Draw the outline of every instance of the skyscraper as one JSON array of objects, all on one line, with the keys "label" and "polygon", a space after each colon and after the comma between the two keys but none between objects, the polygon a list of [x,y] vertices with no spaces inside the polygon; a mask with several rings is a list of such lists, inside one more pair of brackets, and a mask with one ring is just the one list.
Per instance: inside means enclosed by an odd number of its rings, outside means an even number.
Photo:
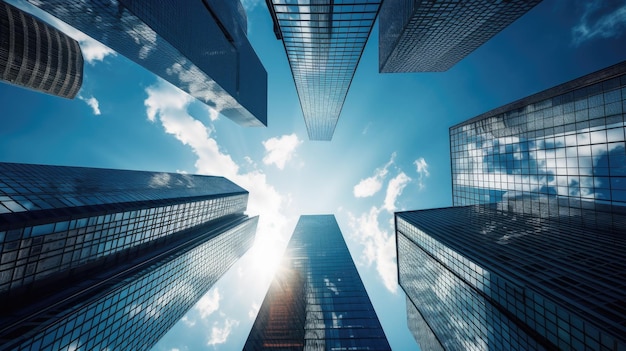
[{"label": "skyscraper", "polygon": [[248,126],[267,126],[267,73],[247,39],[247,19],[241,1],[203,0],[186,0],[183,5],[177,0],[143,1],[121,0],[111,1],[89,0],[80,2],[61,0],[41,1],[29,0],[29,2],[92,37],[142,66],[241,125]]},{"label": "skyscraper", "polygon": [[310,0],[297,2],[281,0],[266,0],[274,25],[274,29],[277,39],[282,39],[287,54],[310,140],[331,140],[356,69],[377,15],[381,1],[377,0],[360,1],[356,0],[335,1],[327,0]]},{"label": "skyscraper", "polygon": [[423,320],[417,333],[426,340],[435,341],[445,350],[620,350],[626,348],[626,271],[625,240],[626,208],[618,208],[620,221],[618,226],[585,224],[581,218],[568,214],[549,218],[503,210],[493,203],[448,208],[396,213],[396,233],[399,275],[399,282],[409,298],[408,309],[418,309],[412,320]]},{"label": "skyscraper", "polygon": [[626,169],[625,124],[623,111],[626,107],[626,61],[487,112],[450,128],[453,203],[456,207],[397,213],[396,223],[399,281],[409,298],[409,324],[418,330],[416,340],[445,349],[510,349],[617,350],[626,348],[626,298],[623,274],[626,270]]},{"label": "skyscraper", "polygon": [[333,214],[301,216],[286,250],[284,257],[260,309],[243,350],[390,350],[387,340],[343,238]]},{"label": "skyscraper", "polygon": [[3,1],[0,5],[0,78],[11,83],[50,94],[71,99],[76,96],[82,84],[83,74],[83,57],[78,42],[49,25],[37,19],[31,15]]},{"label": "skyscraper", "polygon": [[598,204],[626,205],[626,160],[624,112],[626,108],[626,61],[530,96],[485,113],[450,128],[450,145],[452,164],[452,183],[453,205],[464,205],[502,201],[504,199],[511,201],[522,196],[559,195],[548,197],[553,206],[561,205],[576,207]]},{"label": "skyscraper", "polygon": [[3,311],[0,315],[0,350],[29,350],[94,349],[147,350],[201,298],[219,278],[252,244],[258,218],[244,216],[248,192],[224,178],[165,173],[20,164],[0,163],[0,256],[0,297]]},{"label": "skyscraper", "polygon": [[379,59],[379,69],[381,73],[402,72],[423,72],[446,71],[462,59],[542,1],[540,0],[494,1],[482,0],[460,1],[445,1],[385,0],[380,10]]}]

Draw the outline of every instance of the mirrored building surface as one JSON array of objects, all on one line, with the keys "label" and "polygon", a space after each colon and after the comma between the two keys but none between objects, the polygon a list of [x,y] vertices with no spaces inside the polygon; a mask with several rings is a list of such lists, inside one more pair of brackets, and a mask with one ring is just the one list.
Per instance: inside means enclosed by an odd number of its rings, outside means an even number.
[{"label": "mirrored building surface", "polygon": [[[453,205],[465,205],[503,201],[511,201],[524,196],[543,197],[548,202],[535,202],[534,204],[544,204],[545,210],[557,210],[570,208],[574,211],[601,209],[601,205],[626,206],[626,157],[624,112],[626,108],[626,61],[517,101],[493,110],[450,128],[450,142],[452,165],[452,183]],[[527,209],[536,213],[544,213],[541,209]]]},{"label": "mirrored building surface", "polygon": [[206,0],[186,0],[183,7],[177,0],[147,1],[119,0],[111,1],[88,0],[82,1],[52,0],[48,1],[29,0],[29,2],[83,32],[140,65],[206,104],[237,123],[246,126],[267,126],[267,73],[247,39],[247,18],[240,1]]},{"label": "mirrored building surface", "polygon": [[381,0],[272,0],[267,2],[274,24],[274,31],[278,39],[282,39],[287,54],[310,140],[331,140],[352,80],[378,12]]},{"label": "mirrored building surface", "polygon": [[424,0],[385,0],[380,10],[379,59],[379,69],[381,73],[402,72],[425,72],[446,71],[462,59],[542,1],[540,0],[528,0],[498,1],[476,0],[465,1],[451,0],[436,1]]},{"label": "mirrored building surface", "polygon": [[72,349],[147,350],[197,302],[230,266],[252,245],[258,219],[245,216],[248,192],[224,178],[154,172],[0,163],[0,299],[4,302],[0,316],[0,350],[53,350]]},{"label": "mirrored building surface", "polygon": [[35,90],[70,99],[76,96],[82,84],[83,76],[83,57],[78,42],[51,26],[37,19],[31,15],[3,1],[0,5],[0,78],[5,81]]},{"label": "mirrored building surface", "polygon": [[417,309],[424,323],[415,323],[423,337],[433,335],[445,350],[554,350],[620,350],[626,347],[626,260],[625,211],[621,215],[621,227],[610,229],[603,225],[580,225],[579,219],[565,215],[547,218],[500,209],[496,203],[396,213],[396,233],[400,284],[409,297],[408,310]]},{"label": "mirrored building surface", "polygon": [[388,342],[349,252],[337,223],[333,215],[312,215],[300,217],[284,256],[261,307],[243,350],[390,350]]},{"label": "mirrored building surface", "polygon": [[409,299],[409,323],[419,343],[430,343],[448,350],[554,349],[567,350],[620,350],[626,348],[626,296],[624,282],[626,267],[626,163],[624,111],[626,107],[626,61],[501,107],[450,128],[453,203],[456,207],[396,213],[396,222],[399,280]]}]

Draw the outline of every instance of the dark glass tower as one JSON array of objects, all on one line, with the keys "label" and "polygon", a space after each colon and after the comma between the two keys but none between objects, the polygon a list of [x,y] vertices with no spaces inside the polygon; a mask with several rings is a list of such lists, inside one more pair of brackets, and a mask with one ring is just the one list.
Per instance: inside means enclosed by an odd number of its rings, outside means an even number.
[{"label": "dark glass tower", "polygon": [[445,71],[469,54],[538,4],[542,0],[515,0],[511,1],[479,0],[445,0],[441,1],[385,0],[380,10],[379,59],[379,69],[381,73],[402,72],[422,72]]},{"label": "dark glass tower", "polygon": [[188,0],[182,4],[176,0],[143,1],[123,0],[106,1],[28,0],[34,5],[76,28],[147,69],[241,125],[250,126],[267,126],[267,74],[247,38],[247,17],[239,0]]},{"label": "dark glass tower", "polygon": [[248,192],[224,178],[165,173],[19,164],[0,163],[0,299],[3,303],[0,318],[0,350],[49,350],[76,349],[147,350],[196,303],[220,277],[252,244],[258,219],[245,216]]},{"label": "dark glass tower", "polygon": [[37,19],[31,15],[5,2],[0,2],[0,78],[5,81],[35,90],[70,99],[76,96],[82,84],[83,74],[83,57],[78,42],[49,25]]},{"label": "dark glass tower", "polygon": [[390,350],[387,340],[343,238],[342,234],[333,215],[312,215],[300,217],[282,261],[261,307],[243,350]]},{"label": "dark glass tower", "polygon": [[269,9],[274,22],[274,31],[277,38],[283,41],[300,101],[310,140],[331,140],[353,77],[379,10],[381,0],[345,0],[341,1],[325,0],[307,0],[303,1],[281,0],[266,0]]},{"label": "dark glass tower", "polygon": [[626,350],[626,274],[626,159],[624,111],[626,107],[626,61],[498,108],[450,128],[453,204],[459,207],[397,213],[396,222],[399,280],[409,299],[409,324],[415,329],[419,343],[430,343],[448,350],[464,349],[523,350],[535,349],[588,350]]},{"label": "dark glass tower", "polygon": [[396,232],[399,275],[399,282],[409,298],[408,309],[419,310],[413,320],[423,320],[417,333],[430,341],[436,340],[445,350],[556,350],[621,350],[626,348],[626,243],[626,212],[624,208],[616,208],[613,214],[614,225],[602,222],[595,224],[585,223],[583,218],[568,214],[546,218],[503,209],[495,204],[485,204],[396,213]]}]

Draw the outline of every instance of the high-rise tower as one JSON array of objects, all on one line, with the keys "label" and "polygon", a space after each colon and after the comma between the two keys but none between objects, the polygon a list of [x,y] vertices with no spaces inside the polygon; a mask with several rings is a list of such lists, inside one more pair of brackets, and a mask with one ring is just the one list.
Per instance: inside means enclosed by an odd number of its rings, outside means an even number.
[{"label": "high-rise tower", "polygon": [[310,140],[331,140],[356,69],[379,10],[381,0],[349,0],[343,1],[321,0],[292,1],[278,0],[266,0],[269,9],[274,22],[274,29],[277,39],[282,39],[287,54]]},{"label": "high-rise tower", "polygon": [[267,126],[267,73],[247,39],[247,17],[239,0],[186,0],[182,3],[176,0],[144,1],[123,0],[109,1],[94,0],[80,1],[57,0],[43,1],[29,0],[29,2],[90,36],[147,69],[241,125],[248,126]]},{"label": "high-rise tower", "polygon": [[25,12],[4,2],[0,2],[0,78],[5,81],[35,90],[70,99],[76,96],[82,84],[83,74],[83,57],[78,42],[65,34]]},{"label": "high-rise tower", "polygon": [[419,343],[448,350],[467,349],[507,349],[618,350],[626,347],[626,297],[624,284],[626,236],[626,123],[623,112],[626,108],[626,61],[487,112],[450,128],[453,203],[456,207],[396,213],[396,228],[399,280],[408,297],[409,322]]},{"label": "high-rise tower", "polygon": [[285,254],[262,305],[243,350],[390,350],[388,342],[333,215],[301,216],[286,250]]},{"label": "high-rise tower", "polygon": [[379,69],[381,73],[400,72],[422,72],[445,71],[469,54],[538,4],[542,0],[519,0],[509,1],[479,0],[460,1],[454,0],[433,1],[427,0],[385,0],[381,7],[379,23],[380,28],[379,41]]},{"label": "high-rise tower", "polygon": [[0,267],[0,298],[3,302],[0,317],[0,350],[118,349],[123,350],[147,350],[196,303],[220,277],[252,245],[257,219],[244,216],[248,192],[224,178],[165,173],[19,164],[0,163],[0,230],[2,263]]},{"label": "high-rise tower", "polygon": [[[510,202],[521,196],[545,196],[554,208],[560,203],[570,207],[593,206],[597,204],[626,205],[626,154],[624,129],[626,125],[623,114],[626,109],[626,61],[530,96],[485,113],[450,128],[450,145],[452,164],[452,184],[453,206],[495,202],[506,200]],[[542,213],[537,207],[535,213]]]},{"label": "high-rise tower", "polygon": [[576,214],[563,214],[549,218],[502,209],[497,204],[485,204],[396,213],[396,231],[399,283],[408,296],[407,309],[417,312],[409,315],[409,324],[418,329],[414,334],[421,347],[431,345],[448,350],[620,350],[626,347],[626,275],[626,238],[626,209],[617,207],[607,221],[590,224]]}]

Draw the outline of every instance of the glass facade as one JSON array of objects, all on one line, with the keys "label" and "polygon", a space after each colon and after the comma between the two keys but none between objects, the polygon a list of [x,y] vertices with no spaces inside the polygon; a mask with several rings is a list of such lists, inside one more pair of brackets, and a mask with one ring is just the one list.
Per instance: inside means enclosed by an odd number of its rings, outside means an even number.
[{"label": "glass facade", "polygon": [[5,81],[35,90],[70,99],[76,96],[82,84],[83,74],[83,57],[78,42],[54,28],[19,9],[2,1],[0,5],[0,78]]},{"label": "glass facade", "polygon": [[399,280],[409,299],[408,308],[415,308],[414,325],[428,337],[429,330],[445,349],[502,350],[556,349],[567,350],[626,350],[626,301],[625,286],[626,258],[623,253],[626,248],[626,160],[624,111],[626,107],[626,61],[498,108],[450,128],[453,205],[458,207],[396,213]]},{"label": "glass facade", "polygon": [[399,282],[445,349],[482,350],[527,350],[534,349],[591,350],[623,350],[626,346],[626,312],[625,277],[626,267],[624,229],[609,230],[601,226],[582,226],[564,216],[548,218],[502,210],[495,203],[396,213],[396,229],[398,252]]},{"label": "glass facade", "polygon": [[343,106],[350,85],[378,12],[381,0],[272,0],[267,3],[274,22],[274,30],[278,39],[283,41],[300,101],[310,140],[331,140]]},{"label": "glass facade", "polygon": [[387,340],[343,238],[342,234],[333,215],[301,216],[286,250],[284,257],[261,307],[243,350],[390,350]]},{"label": "glass facade", "polygon": [[407,296],[406,302],[407,308],[407,323],[408,327],[421,349],[432,351],[444,351],[443,347],[432,330],[410,298]]},{"label": "glass facade", "polygon": [[379,59],[379,69],[381,73],[404,72],[423,72],[446,71],[455,64],[527,12],[542,0],[491,1],[477,0],[464,1],[452,0],[385,0],[380,10]]},{"label": "glass facade", "polygon": [[199,300],[226,270],[252,245],[257,219],[245,216],[248,193],[225,178],[154,172],[0,163],[0,291],[0,297],[7,307],[0,320],[0,350],[57,350],[66,348],[147,350]]},{"label": "glass facade", "polygon": [[[547,201],[530,203],[546,206],[550,209],[570,209],[576,211],[588,209],[601,211],[604,205],[626,206],[626,159],[624,110],[626,112],[626,61],[602,70],[555,87],[493,110],[450,128],[450,140],[452,172],[453,205],[465,205],[512,200],[521,197],[545,197]],[[529,208],[537,214],[547,211]]]},{"label": "glass facade", "polygon": [[246,37],[247,29],[246,15],[240,1],[204,0],[187,1],[183,7],[176,0],[146,1],[121,0],[103,1],[92,0],[75,2],[56,0],[47,1],[29,0],[29,2],[106,45],[208,105],[239,124],[247,126],[267,126],[267,73]]}]

